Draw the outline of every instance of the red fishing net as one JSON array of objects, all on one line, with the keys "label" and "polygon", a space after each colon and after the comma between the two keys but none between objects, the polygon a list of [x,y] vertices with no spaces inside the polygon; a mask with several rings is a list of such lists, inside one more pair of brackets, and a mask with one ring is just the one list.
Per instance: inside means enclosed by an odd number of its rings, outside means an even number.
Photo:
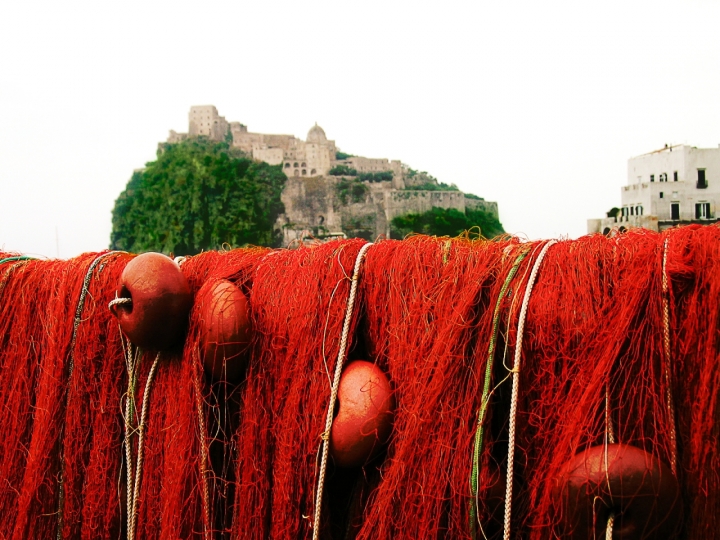
[{"label": "red fishing net", "polygon": [[[666,514],[639,525],[634,538],[715,539],[720,513],[720,447],[719,364],[720,227],[677,228],[660,234],[636,229],[610,238],[598,235],[554,243],[417,237],[371,245],[360,267],[357,296],[351,318],[346,361],[370,360],[388,375],[396,403],[392,436],[385,450],[359,468],[343,469],[328,461],[318,530],[321,539],[502,538],[504,528],[512,538],[578,538],[626,530],[641,497],[613,485],[634,485],[620,469],[619,455],[640,472],[650,500],[669,498]],[[0,538],[127,538],[128,500],[136,506],[134,538],[312,538],[325,424],[356,258],[365,241],[347,240],[289,250],[248,249],[202,253],[180,264],[193,293],[224,279],[248,296],[253,330],[245,378],[236,384],[205,373],[200,342],[202,306],[193,307],[185,341],[160,354],[151,384],[147,382],[157,354],[133,350],[109,310],[121,272],[133,256],[125,253],[92,253],[68,260],[30,260],[11,253],[0,253]],[[594,495],[590,507],[572,486],[578,484]],[[653,481],[656,470],[673,482]],[[137,497],[126,493],[138,478]],[[511,451],[513,475],[506,478]],[[513,383],[518,397],[513,415]],[[592,478],[606,473],[607,484]]]}]

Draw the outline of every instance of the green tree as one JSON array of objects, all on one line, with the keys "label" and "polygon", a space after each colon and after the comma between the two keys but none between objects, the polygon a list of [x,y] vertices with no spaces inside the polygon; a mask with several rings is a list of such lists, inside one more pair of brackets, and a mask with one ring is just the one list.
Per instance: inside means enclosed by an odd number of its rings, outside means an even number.
[{"label": "green tree", "polygon": [[225,244],[235,247],[247,244],[271,246],[278,245],[279,239],[273,227],[277,216],[284,211],[280,197],[286,178],[280,167],[252,161],[238,150],[232,148],[225,142],[215,142],[202,138],[198,138],[161,146],[156,161],[147,164],[144,170],[136,171],[116,201],[112,214],[111,248],[134,252],[155,251],[185,255],[195,254],[203,250],[220,248]]},{"label": "green tree", "polygon": [[[422,190],[423,191],[459,191],[459,189],[456,185],[452,184],[449,185],[445,183],[441,182],[436,183],[428,182],[422,184],[412,185],[408,185],[403,189],[410,191]],[[469,198],[477,197],[479,200],[479,197],[475,196]]]},{"label": "green tree", "polygon": [[357,176],[358,174],[357,170],[346,165],[337,165],[331,169],[327,174],[334,176]]},{"label": "green tree", "polygon": [[393,181],[393,173],[390,171],[381,171],[383,172],[369,173],[362,173],[358,174],[358,179],[362,181],[374,182],[389,181]]},{"label": "green tree", "polygon": [[416,233],[437,236],[444,236],[455,237],[474,227],[478,227],[482,235],[487,238],[492,238],[505,232],[498,219],[491,213],[478,209],[469,209],[464,213],[455,209],[445,209],[434,207],[430,211],[420,214],[408,214],[394,218],[391,223],[391,238],[401,239],[409,234]]},{"label": "green tree", "polygon": [[335,186],[336,193],[342,205],[346,205],[352,203],[359,203],[364,201],[369,189],[363,182],[356,179],[346,179],[344,178],[339,180]]}]

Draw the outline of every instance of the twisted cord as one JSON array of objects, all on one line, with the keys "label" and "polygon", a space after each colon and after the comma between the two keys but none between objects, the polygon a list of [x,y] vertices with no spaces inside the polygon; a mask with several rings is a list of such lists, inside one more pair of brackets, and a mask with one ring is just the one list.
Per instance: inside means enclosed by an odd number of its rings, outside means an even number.
[{"label": "twisted cord", "polygon": [[477,426],[474,443],[472,468],[470,481],[471,495],[469,514],[471,538],[475,539],[477,534],[478,499],[478,480],[481,454],[484,441],[484,422],[490,397],[492,393],[490,387],[492,379],[493,362],[499,326],[500,312],[503,299],[522,262],[528,253],[528,249],[523,249],[516,259],[504,282],[496,302],[493,317],[493,322],[486,364],[485,377],[480,409],[478,411]]},{"label": "twisted cord", "polygon": [[676,423],[672,388],[671,365],[670,323],[669,308],[669,289],[667,267],[668,238],[666,236],[663,247],[662,278],[663,318],[663,338],[665,362],[666,397],[669,419],[669,434],[671,447],[670,466],[673,475],[677,477],[677,456]]},{"label": "twisted cord", "polygon": [[322,435],[322,449],[320,469],[316,496],[313,526],[313,540],[319,539],[321,508],[329,446],[329,438],[333,420],[333,413],[346,350],[348,337],[357,289],[360,269],[361,264],[366,252],[373,243],[366,243],[360,250],[356,258],[351,284],[350,294],[348,299],[342,334],[338,355],[335,368],[334,377],[325,425],[325,429]]},{"label": "twisted cord", "polygon": [[146,418],[150,392],[153,379],[160,357],[158,352],[148,375],[143,396],[140,423],[137,428],[138,434],[138,439],[137,462],[135,469],[134,489],[132,499],[132,506],[129,510],[128,523],[128,531],[127,536],[128,540],[134,540],[137,510],[137,504],[141,480],[143,459],[144,435]]},{"label": "twisted cord", "polygon": [[193,369],[193,381],[195,389],[196,405],[198,421],[201,457],[200,472],[202,483],[204,533],[203,535],[206,540],[210,538],[210,530],[211,526],[210,515],[210,500],[207,474],[208,466],[208,453],[205,421],[203,412],[199,368],[198,348],[194,348]]},{"label": "twisted cord", "polygon": [[[17,268],[26,264],[28,260],[32,259],[23,259],[16,262],[8,267],[0,280],[0,295],[7,284],[9,278],[11,273]],[[1,265],[6,260],[0,260]]]},{"label": "twisted cord", "polygon": [[[123,252],[115,251],[110,251],[96,257],[89,267],[84,278],[79,300],[76,308],[69,353],[70,353],[67,380],[69,384],[64,396],[64,410],[66,410],[70,392],[69,389],[73,374],[75,361],[74,352],[77,336],[78,329],[82,321],[82,314],[84,309],[84,305],[89,289],[90,282],[94,271],[98,264],[106,257],[110,255]],[[64,498],[65,449],[64,444],[62,444],[60,460],[61,465],[60,469],[58,503],[58,522],[56,536],[58,540],[62,538]],[[63,442],[64,432],[64,423],[60,428],[59,440]],[[13,257],[8,260],[24,260],[29,259],[29,257]]]},{"label": "twisted cord", "polygon": [[615,516],[614,513],[611,513],[608,518],[607,524],[606,527],[606,537],[605,535],[606,540],[612,540],[613,538],[613,529]]},{"label": "twisted cord", "polygon": [[132,344],[128,341],[126,343],[121,331],[120,338],[125,354],[126,365],[128,376],[128,389],[125,395],[125,409],[124,413],[125,429],[125,436],[124,440],[126,465],[127,469],[126,480],[126,507],[128,514],[132,509],[133,504],[134,482],[132,450],[132,443],[131,438],[138,430],[132,426],[132,418],[136,414],[135,405],[136,368],[141,357],[140,349],[136,348],[136,357],[133,358]]},{"label": "twisted cord", "polygon": [[520,366],[524,328],[527,311],[534,283],[541,264],[550,247],[555,244],[556,240],[551,240],[545,244],[533,266],[526,288],[519,318],[513,368],[511,403],[509,430],[507,480],[505,502],[504,527],[504,540],[509,540],[512,505],[514,462],[516,417],[518,397]]},{"label": "twisted cord", "polygon": [[610,415],[610,406],[609,389],[606,384],[605,407],[605,413],[606,433],[607,439],[610,444],[615,444],[616,441],[614,431],[614,427],[612,419]]},{"label": "twisted cord", "polygon": [[9,257],[1,259],[0,260],[0,264],[7,263],[5,262],[17,261],[32,260],[35,258],[28,256],[11,256],[13,257]]},{"label": "twisted cord", "polygon": [[118,297],[116,297],[116,298],[110,301],[108,305],[108,310],[109,308],[112,312],[112,308],[116,305],[123,304],[132,304],[132,298]]}]

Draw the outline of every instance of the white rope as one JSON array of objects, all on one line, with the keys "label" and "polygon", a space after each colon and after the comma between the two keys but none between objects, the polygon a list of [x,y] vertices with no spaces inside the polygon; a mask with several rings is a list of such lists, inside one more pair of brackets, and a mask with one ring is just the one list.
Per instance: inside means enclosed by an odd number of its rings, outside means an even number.
[{"label": "white rope", "polygon": [[[139,493],[141,480],[143,459],[144,439],[145,424],[151,387],[154,376],[160,357],[160,353],[158,353],[149,372],[145,386],[140,421],[137,427],[138,437],[137,462],[135,468],[135,475],[132,499],[132,503],[128,510],[128,519],[127,536],[128,540],[134,540],[137,511],[137,502],[139,497]],[[130,471],[130,465],[128,465],[128,471]],[[127,479],[130,483],[130,478]]]},{"label": "white rope", "polygon": [[[128,368],[128,391],[125,397],[125,410],[124,414],[125,424],[125,436],[124,440],[126,465],[127,469],[126,494],[126,510],[129,514],[132,508],[132,495],[134,491],[133,478],[133,467],[131,441],[130,439],[131,433],[131,415],[133,414],[131,402],[134,394],[133,383],[133,372]],[[129,357],[132,355],[129,344],[126,356]]]},{"label": "white rope", "polygon": [[126,367],[128,375],[128,389],[125,395],[125,408],[124,412],[125,430],[124,444],[125,446],[125,457],[127,470],[126,479],[126,510],[128,518],[128,526],[130,522],[129,516],[133,506],[134,480],[132,450],[132,443],[131,438],[135,432],[132,422],[133,417],[136,413],[135,402],[136,367],[139,363],[141,356],[141,352],[139,348],[135,348],[135,355],[133,355],[133,345],[128,341],[126,343],[121,330],[120,335],[121,344],[125,353]]},{"label": "white rope", "polygon": [[526,288],[519,318],[514,357],[510,416],[509,431],[507,477],[504,522],[504,540],[509,540],[512,505],[514,462],[515,440],[515,429],[519,384],[520,366],[524,328],[527,311],[534,283],[541,264],[548,250],[556,241],[551,239],[542,249],[532,269]]},{"label": "white rope", "polygon": [[670,325],[669,316],[669,290],[667,270],[666,266],[668,247],[668,238],[666,236],[663,247],[662,280],[663,318],[665,368],[666,390],[666,397],[669,419],[669,426],[670,448],[671,453],[670,460],[670,467],[673,475],[677,477],[677,458],[676,423],[672,388],[671,365]]},{"label": "white rope", "polygon": [[109,308],[112,312],[112,308],[116,305],[123,304],[132,304],[132,299],[130,298],[120,297],[116,297],[116,298],[110,301],[108,305],[108,310]]},{"label": "white rope", "polygon": [[197,346],[194,351],[193,364],[193,378],[196,400],[196,408],[197,412],[201,455],[200,472],[202,483],[204,530],[203,536],[206,540],[210,538],[210,505],[209,488],[207,475],[208,465],[208,455],[206,429],[205,421],[203,411],[199,368],[199,352]]},{"label": "white rope", "polygon": [[612,540],[613,538],[613,530],[614,520],[615,518],[614,513],[610,513],[607,523],[606,528],[606,540]]},{"label": "white rope", "polygon": [[610,415],[609,390],[608,385],[606,385],[605,408],[606,434],[608,443],[614,445],[616,441],[614,431],[614,427],[612,419]]},{"label": "white rope", "polygon": [[325,425],[325,429],[322,435],[322,453],[315,505],[313,528],[313,540],[319,539],[321,509],[329,446],[329,438],[332,425],[334,408],[347,345],[349,330],[353,312],[358,283],[360,267],[366,252],[373,243],[366,243],[360,250],[356,258],[351,284],[350,294],[348,299],[341,340],[336,363],[330,399]]}]

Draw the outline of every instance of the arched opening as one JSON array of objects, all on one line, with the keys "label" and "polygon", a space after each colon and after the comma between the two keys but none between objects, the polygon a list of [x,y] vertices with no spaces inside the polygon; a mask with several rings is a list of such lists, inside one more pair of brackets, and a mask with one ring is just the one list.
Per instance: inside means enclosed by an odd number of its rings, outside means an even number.
[{"label": "arched opening", "polygon": [[307,171],[306,169],[302,169],[302,174],[303,176],[307,175]]},{"label": "arched opening", "polygon": [[295,162],[293,166],[296,167],[298,167],[298,165],[299,167],[298,162]]},{"label": "arched opening", "polygon": [[294,171],[294,176],[297,176],[295,177],[299,176],[299,171],[300,170],[296,169]]},{"label": "arched opening", "polygon": [[611,230],[609,227],[605,227],[603,230],[603,235],[604,235],[608,236]]},{"label": "arched opening", "polygon": [[315,175],[316,173],[316,169],[312,169],[311,171],[311,175]]},{"label": "arched opening", "polygon": [[323,225],[325,220],[324,216],[320,215],[318,216],[319,220],[319,225]]},{"label": "arched opening", "polygon": [[305,167],[307,166],[305,162],[302,162],[302,165],[300,166]]},{"label": "arched opening", "polygon": [[288,162],[286,162],[284,166],[286,168],[290,168],[291,164]]}]

